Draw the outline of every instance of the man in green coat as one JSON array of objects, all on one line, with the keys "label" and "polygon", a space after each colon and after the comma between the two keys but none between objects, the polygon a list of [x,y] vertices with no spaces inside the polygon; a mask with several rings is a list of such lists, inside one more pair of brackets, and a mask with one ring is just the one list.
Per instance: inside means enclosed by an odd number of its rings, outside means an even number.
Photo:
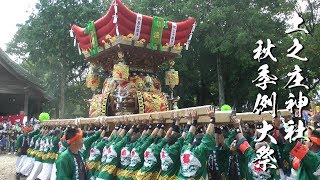
[{"label": "man in green coat", "polygon": [[86,166],[83,155],[79,152],[79,151],[83,145],[82,130],[79,128],[74,127],[70,127],[66,129],[65,137],[69,146],[68,149],[63,152],[59,157],[56,162],[56,170],[57,168],[56,176],[57,180],[85,180],[87,179],[87,175]]},{"label": "man in green coat", "polygon": [[298,141],[294,147],[290,152],[290,155],[297,157],[300,161],[300,164],[296,178],[299,179],[317,180],[320,174],[315,171],[319,172],[320,166],[320,155],[319,157],[320,151],[320,130],[313,130],[311,134],[309,134],[309,137],[310,141],[305,143],[307,144],[305,145],[302,144]]},{"label": "man in green coat", "polygon": [[[170,127],[166,134],[167,135],[163,138],[161,140],[160,138],[158,143],[153,143],[145,150],[144,155],[144,163],[142,167],[138,172],[137,175],[137,179],[141,180],[146,179],[157,179],[161,168],[160,152],[163,147],[167,142],[168,138],[170,137],[172,132],[172,128]],[[163,132],[164,124],[159,124],[158,126],[159,130],[158,132],[158,136],[161,137]]]},{"label": "man in green coat", "polygon": [[17,155],[19,158],[17,159],[16,170],[16,174],[17,180],[20,176],[21,170],[26,160],[27,156],[27,151],[29,147],[29,140],[28,133],[29,133],[31,129],[29,127],[25,127],[22,129],[23,133],[23,134],[19,136],[16,143]]},{"label": "man in green coat", "polygon": [[180,168],[181,163],[180,162],[180,158],[181,148],[182,148],[184,144],[188,144],[191,143],[194,138],[194,131],[196,130],[196,126],[192,127],[192,118],[190,117],[187,123],[187,125],[181,136],[180,133],[179,123],[180,119],[175,115],[174,114],[172,118],[174,122],[172,125],[172,133],[169,139],[167,144],[163,147],[160,153],[161,165],[161,170],[158,179],[161,180],[174,180],[178,179],[177,174]]},{"label": "man in green coat", "polygon": [[122,130],[119,135],[122,139],[120,141],[112,143],[106,150],[103,154],[106,154],[105,159],[104,157],[101,161],[101,165],[100,172],[97,179],[105,179],[114,180],[118,178],[116,176],[118,168],[120,164],[120,152],[123,147],[129,142],[131,138],[131,134],[132,134],[135,128],[134,124],[130,129],[129,127],[129,123],[122,128]]},{"label": "man in green coat", "polygon": [[159,130],[159,129],[157,126],[152,132],[150,136],[150,134],[152,127],[152,125],[150,124],[146,126],[146,135],[142,134],[143,141],[139,145],[139,143],[135,145],[132,149],[130,153],[131,158],[130,159],[130,163],[124,171],[123,169],[123,174],[120,175],[122,176],[118,176],[119,179],[124,180],[130,180],[137,179],[136,174],[137,176],[137,173],[143,165],[144,153],[146,149],[150,146],[156,137],[157,134]]},{"label": "man in green coat", "polygon": [[34,152],[35,143],[37,135],[40,133],[40,130],[38,129],[32,132],[28,133],[29,145],[29,147],[27,151],[27,158],[21,170],[21,174],[25,176],[27,176],[31,173],[34,163],[35,160],[33,156],[32,155],[33,150]]},{"label": "man in green coat", "polygon": [[[255,145],[255,149],[252,148],[244,136],[242,132],[239,119],[236,119],[237,123],[239,123],[239,127],[235,130],[237,134],[236,137],[237,141],[233,141],[235,142],[230,146],[232,146],[236,145],[236,148],[240,150],[245,156],[248,169],[248,174],[245,179],[254,180],[258,179],[267,180],[276,180],[280,179],[280,173],[278,167],[278,165],[270,160],[270,163],[266,164],[260,164],[264,162],[266,162],[261,159],[257,159],[259,154],[255,152],[257,151],[258,152],[260,148],[266,149],[270,148],[269,144],[265,141],[259,142]],[[266,156],[268,155],[264,155],[262,156]],[[270,158],[269,155],[268,158]]]},{"label": "man in green coat", "polygon": [[[178,179],[181,180],[187,179],[204,180],[207,178],[207,160],[209,156],[209,151],[213,150],[215,145],[215,141],[213,136],[214,132],[214,126],[215,120],[214,115],[214,111],[208,110],[208,115],[211,119],[205,134],[201,140],[199,139],[195,139],[197,140],[193,142],[193,144],[184,145],[182,148],[180,156],[181,166],[178,175]],[[197,124],[198,116],[195,110],[192,114],[193,122],[191,123],[195,126]]]},{"label": "man in green coat", "polygon": [[80,152],[84,155],[84,157],[86,161],[89,157],[90,153],[90,148],[93,143],[94,142],[99,138],[101,133],[101,128],[100,130],[96,132],[92,135],[88,135],[88,137],[84,138],[83,141],[83,145],[81,149],[80,148]]}]

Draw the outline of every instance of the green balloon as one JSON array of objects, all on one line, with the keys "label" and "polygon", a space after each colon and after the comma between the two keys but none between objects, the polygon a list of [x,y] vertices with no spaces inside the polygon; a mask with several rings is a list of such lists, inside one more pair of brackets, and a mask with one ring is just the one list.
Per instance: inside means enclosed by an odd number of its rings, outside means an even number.
[{"label": "green balloon", "polygon": [[231,111],[232,110],[231,106],[230,106],[226,104],[225,103],[222,107],[221,105],[221,111]]},{"label": "green balloon", "polygon": [[50,115],[48,113],[42,112],[39,116],[39,121],[42,122],[50,119]]}]

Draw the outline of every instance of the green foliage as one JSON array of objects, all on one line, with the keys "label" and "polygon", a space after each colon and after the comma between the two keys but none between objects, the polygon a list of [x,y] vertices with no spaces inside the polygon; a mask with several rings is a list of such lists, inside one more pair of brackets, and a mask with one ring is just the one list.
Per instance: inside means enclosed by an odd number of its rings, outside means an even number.
[{"label": "green foliage", "polygon": [[[217,69],[217,57],[220,57],[222,65],[221,70],[226,103],[236,107],[240,110],[248,111],[252,108],[258,93],[270,95],[274,90],[278,95],[279,107],[283,108],[288,95],[288,89],[284,88],[288,80],[287,73],[293,70],[295,64],[299,65],[303,70],[306,83],[311,89],[310,94],[313,98],[319,92],[320,64],[320,28],[314,14],[320,5],[311,0],[306,13],[300,12],[303,16],[311,35],[295,33],[289,35],[285,34],[289,16],[295,9],[296,0],[263,0],[259,1],[245,0],[240,1],[232,0],[168,0],[164,1],[154,0],[122,0],[133,11],[151,16],[159,16],[171,21],[182,21],[189,17],[195,17],[197,25],[188,51],[183,50],[181,58],[177,58],[174,68],[179,71],[180,85],[175,88],[175,94],[181,97],[179,104],[179,108],[210,104],[219,104],[219,89]],[[47,88],[55,99],[52,104],[46,106],[52,117],[59,117],[52,111],[53,107],[61,107],[65,100],[65,117],[87,116],[88,108],[86,101],[93,95],[84,85],[88,64],[82,55],[78,55],[77,47],[73,47],[73,39],[69,37],[69,29],[73,23],[83,27],[90,20],[96,20],[104,14],[109,7],[111,0],[106,0],[102,3],[97,0],[88,1],[82,0],[58,0],[52,1],[40,0],[35,11],[24,24],[18,25],[19,29],[13,40],[9,43],[7,52],[23,58],[23,66],[36,76],[41,78]],[[251,82],[258,76],[257,69],[264,63],[268,63],[270,72],[279,78],[277,85],[269,85],[267,91],[262,91]],[[272,54],[277,58],[279,62],[274,62],[268,58],[259,62],[253,59],[253,50],[257,47],[256,42],[260,39],[266,44],[268,38],[277,47],[272,50]],[[305,49],[298,55],[309,58],[308,63],[286,57],[287,51],[292,45],[292,41],[294,37],[298,38]],[[169,92],[169,88],[164,86],[164,72],[170,67],[166,62],[160,69],[159,78],[162,82],[163,92]]]},{"label": "green foliage", "polygon": [[[84,77],[89,63],[84,59],[83,55],[79,55],[77,48],[73,46],[73,39],[69,37],[69,31],[73,23],[83,27],[85,23],[91,20],[96,20],[102,16],[106,11],[106,4],[102,3],[98,0],[92,0],[92,2],[81,0],[53,0],[55,1],[40,0],[36,5],[35,10],[26,22],[18,25],[19,29],[13,39],[8,45],[7,52],[20,57],[23,61],[22,65],[34,75],[42,80],[47,90],[55,99],[47,107],[49,111],[54,107],[60,107],[60,114],[63,118],[65,109],[65,100],[72,99],[80,99],[74,104],[81,104],[83,108],[87,106],[82,99],[77,97],[79,93],[73,93],[67,92],[74,86],[81,84],[83,85],[85,80]],[[69,95],[65,98],[65,94]]]}]

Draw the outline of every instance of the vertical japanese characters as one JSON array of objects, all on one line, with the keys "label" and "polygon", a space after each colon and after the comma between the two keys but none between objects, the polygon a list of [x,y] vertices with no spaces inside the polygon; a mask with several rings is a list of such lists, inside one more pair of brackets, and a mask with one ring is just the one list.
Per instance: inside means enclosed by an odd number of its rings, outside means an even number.
[{"label": "vertical japanese characters", "polygon": [[[272,92],[270,96],[264,94],[258,93],[255,103],[254,107],[253,112],[260,115],[261,113],[269,107],[272,107],[272,116],[275,117],[277,116],[277,92]],[[302,108],[308,105],[309,101],[308,97],[304,95],[301,89],[298,94],[294,94],[291,90],[285,103],[286,107],[291,113],[295,113],[294,109],[297,108],[296,114],[297,118],[302,116]],[[278,77],[272,74],[270,74],[269,65],[266,63],[259,67],[258,72],[258,77],[251,82],[256,84],[254,85],[264,91],[267,89],[269,84],[277,85]],[[277,58],[272,55],[272,49],[276,47],[269,38],[267,40],[267,44],[265,48],[263,40],[259,40],[255,43],[259,46],[253,50],[254,55],[254,59],[260,61],[265,59],[269,57],[272,61],[277,62]],[[299,65],[295,65],[292,72],[287,73],[287,77],[290,77],[284,88],[289,88],[290,90],[294,88],[301,87],[305,88],[307,91],[309,88],[307,85],[303,84],[304,77],[302,75],[302,70]],[[308,61],[307,57],[300,57],[298,54],[303,50],[303,46],[297,38],[293,38],[293,44],[287,51],[287,57],[302,61]],[[300,28],[300,25],[304,22],[302,18],[299,18],[299,21],[297,21],[293,28],[285,31],[286,35],[294,32],[301,31],[308,34],[309,32],[305,29]]]},{"label": "vertical japanese characters", "polygon": [[[307,85],[303,84],[304,77],[302,75],[302,70],[298,65],[294,65],[293,70],[287,73],[288,81],[284,87],[289,89],[288,100],[284,103],[286,107],[292,114],[295,113],[295,117],[302,118],[302,108],[308,105],[309,101],[308,97],[303,94],[301,88],[310,89]],[[277,116],[277,92],[272,92],[270,97],[266,94],[258,93],[256,99],[253,111],[253,113],[259,114],[270,107],[272,107],[272,115],[275,119]],[[265,171],[269,168],[276,168],[276,159],[272,156],[274,152],[269,146],[261,146],[256,152],[257,156],[254,160],[255,168],[259,168],[263,171]],[[251,82],[256,84],[254,85],[263,91],[267,90],[268,86],[277,85],[278,77],[272,74],[269,69],[269,65],[264,61],[258,69],[258,77]],[[298,139],[304,139],[309,140],[304,134],[305,128],[303,123],[300,119],[297,123],[290,119],[287,123],[283,121],[284,126],[286,126],[284,139],[290,142],[295,141]],[[277,58],[273,56],[272,49],[277,47],[268,38],[265,48],[263,40],[259,40],[255,43],[259,46],[253,50],[254,56],[253,58],[259,62],[268,58],[275,62],[278,62]],[[303,62],[308,61],[307,57],[300,57],[298,54],[303,50],[303,46],[297,38],[293,38],[293,44],[287,51],[286,57]],[[262,142],[268,137],[273,144],[277,144],[276,139],[267,133],[275,128],[264,120],[261,124],[257,126],[257,131],[262,135],[254,140],[257,142]],[[288,34],[295,32],[302,32],[308,34],[309,32],[305,29],[300,28],[300,25],[304,22],[302,18],[299,17],[299,21],[297,21],[293,28],[284,32]],[[292,90],[299,87],[300,88],[298,94],[294,94]]]}]

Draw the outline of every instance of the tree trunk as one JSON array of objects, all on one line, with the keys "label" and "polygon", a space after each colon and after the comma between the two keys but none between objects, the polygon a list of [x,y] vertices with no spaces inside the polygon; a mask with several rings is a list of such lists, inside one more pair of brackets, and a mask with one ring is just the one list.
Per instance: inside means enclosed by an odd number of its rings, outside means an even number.
[{"label": "tree trunk", "polygon": [[59,118],[64,118],[65,112],[65,94],[66,80],[65,75],[66,77],[65,67],[66,67],[63,62],[62,65],[61,74],[60,78],[61,76],[60,83],[60,113]]},{"label": "tree trunk", "polygon": [[225,101],[224,86],[223,77],[222,73],[221,58],[219,54],[218,53],[217,60],[217,71],[218,81],[219,97],[219,104],[220,108],[224,103],[225,105]]},{"label": "tree trunk", "polygon": [[59,103],[57,99],[55,102],[55,118],[58,119],[59,117]]}]

